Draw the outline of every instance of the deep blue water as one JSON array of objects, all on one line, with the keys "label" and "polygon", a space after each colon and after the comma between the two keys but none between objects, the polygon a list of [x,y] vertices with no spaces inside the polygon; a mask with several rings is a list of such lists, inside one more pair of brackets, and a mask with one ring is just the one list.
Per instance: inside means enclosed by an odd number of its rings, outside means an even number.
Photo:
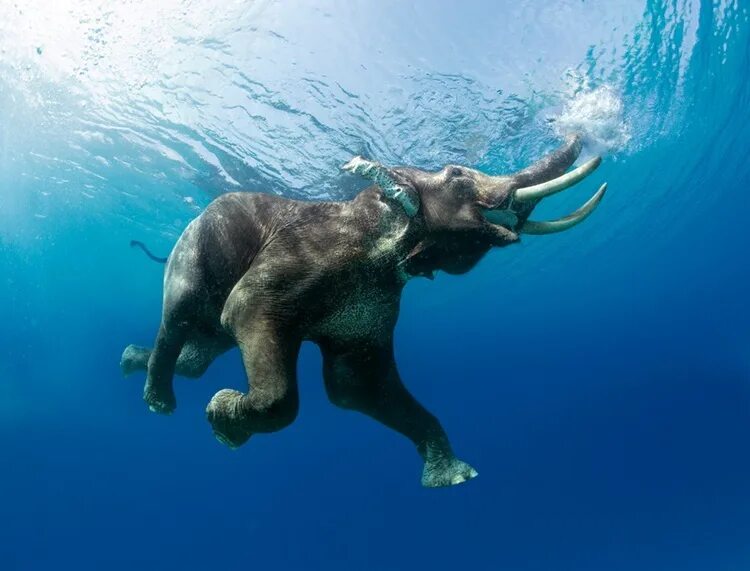
[{"label": "deep blue water", "polygon": [[[430,569],[743,571],[750,568],[750,363],[748,229],[750,174],[750,17],[746,1],[561,2],[327,2],[315,8],[269,2],[217,5],[206,2],[125,3],[106,8],[96,1],[50,4],[37,0],[0,6],[0,569]],[[165,255],[189,220],[222,191],[261,190],[309,199],[353,196],[361,183],[337,168],[357,152],[388,163],[433,168],[454,161],[496,174],[522,167],[548,150],[570,129],[587,135],[587,152],[604,154],[595,182],[607,180],[611,190],[592,219],[562,235],[526,238],[521,245],[494,252],[467,276],[412,281],[405,290],[397,333],[397,359],[407,386],[441,419],[458,454],[481,472],[477,480],[449,489],[420,488],[421,463],[409,442],[362,415],[336,409],[325,400],[317,348],[304,345],[299,365],[301,409],[295,424],[232,452],[214,440],[203,409],[216,390],[246,382],[236,351],[223,356],[200,381],[177,379],[178,410],[169,418],[151,414],[141,400],[142,374],[123,380],[117,364],[124,345],[152,343],[160,316],[162,268],[127,246],[136,237]],[[590,182],[539,210],[548,217],[569,210],[592,192]]]}]

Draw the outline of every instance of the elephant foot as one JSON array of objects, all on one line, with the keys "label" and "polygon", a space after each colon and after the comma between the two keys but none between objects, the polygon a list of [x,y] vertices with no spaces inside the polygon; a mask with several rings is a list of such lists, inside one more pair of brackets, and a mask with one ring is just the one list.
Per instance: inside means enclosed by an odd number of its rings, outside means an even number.
[{"label": "elephant foot", "polygon": [[455,458],[451,458],[425,462],[422,478],[422,485],[425,487],[443,487],[460,484],[476,477],[478,473],[475,469],[468,464]]},{"label": "elephant foot", "polygon": [[142,371],[147,369],[149,358],[151,354],[151,350],[147,348],[134,345],[131,344],[125,348],[121,357],[120,364],[121,369],[124,376],[128,376],[137,371]]},{"label": "elephant foot", "polygon": [[243,394],[239,391],[228,389],[224,389],[217,392],[210,401],[206,409],[207,418],[211,425],[215,436],[219,441],[232,449],[236,449],[247,441],[252,434],[247,428],[247,423],[241,410],[241,405]]},{"label": "elephant foot", "polygon": [[173,391],[171,388],[167,389],[158,390],[153,386],[147,383],[144,389],[143,399],[148,405],[150,410],[156,413],[168,415],[172,413],[176,407],[176,399]]}]

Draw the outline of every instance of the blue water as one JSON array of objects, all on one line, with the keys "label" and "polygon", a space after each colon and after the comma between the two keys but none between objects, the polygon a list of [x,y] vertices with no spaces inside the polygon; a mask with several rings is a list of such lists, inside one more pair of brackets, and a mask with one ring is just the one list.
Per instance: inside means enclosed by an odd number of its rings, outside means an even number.
[{"label": "blue water", "polygon": [[[750,569],[750,361],[748,231],[750,172],[750,12],[745,0],[448,2],[333,1],[305,5],[271,2],[213,4],[207,0],[155,2],[5,2],[0,9],[0,569],[347,569],[667,570],[730,571]],[[581,226],[558,236],[526,237],[521,245],[494,252],[467,276],[412,280],[405,290],[396,336],[399,367],[409,389],[441,419],[459,455],[477,468],[481,476],[465,485],[431,491],[418,486],[421,464],[410,443],[364,416],[334,408],[325,400],[317,348],[305,345],[299,363],[301,411],[294,425],[231,452],[215,440],[202,411],[216,390],[246,382],[236,351],[223,356],[200,381],[177,379],[178,410],[170,418],[151,414],[141,399],[142,375],[123,380],[117,362],[125,344],[151,344],[159,322],[162,268],[127,246],[135,237],[165,256],[187,223],[218,194],[241,188],[312,199],[351,197],[363,183],[337,169],[354,154],[432,169],[454,161],[496,174],[520,168],[549,150],[571,129],[586,134],[588,154],[602,154],[605,161],[594,177],[611,188],[598,211]],[[540,207],[537,218],[564,214],[591,194],[590,182]]]}]

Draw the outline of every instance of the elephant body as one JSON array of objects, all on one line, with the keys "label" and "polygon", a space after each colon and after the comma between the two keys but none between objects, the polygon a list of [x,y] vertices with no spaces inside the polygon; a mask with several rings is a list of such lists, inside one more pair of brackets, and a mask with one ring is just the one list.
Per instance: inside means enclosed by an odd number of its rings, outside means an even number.
[{"label": "elephant body", "polygon": [[[147,369],[144,398],[153,412],[171,413],[176,405],[173,387],[173,374],[199,377],[219,354],[236,345],[240,350],[249,385],[247,393],[229,389],[218,390],[207,406],[206,414],[218,439],[231,447],[241,446],[254,434],[279,430],[294,421],[298,410],[296,367],[301,342],[313,341],[322,351],[324,383],[333,404],[366,414],[411,439],[424,461],[422,484],[432,487],[461,483],[477,475],[472,467],[456,458],[440,422],[411,395],[400,379],[394,358],[393,337],[403,287],[412,276],[431,276],[436,269],[458,274],[469,270],[494,246],[504,246],[518,241],[517,231],[527,224],[544,229],[555,223],[534,223],[525,221],[538,199],[539,185],[518,190],[523,184],[560,176],[579,154],[580,142],[573,138],[559,151],[513,177],[491,177],[470,169],[448,167],[434,174],[409,168],[389,169],[359,158],[349,163],[351,170],[377,182],[349,201],[333,202],[298,201],[261,193],[230,193],[217,198],[185,229],[168,258],[165,272],[162,320],[153,349],[129,345],[123,353],[121,365],[125,374]],[[549,181],[541,191],[549,193]]]}]

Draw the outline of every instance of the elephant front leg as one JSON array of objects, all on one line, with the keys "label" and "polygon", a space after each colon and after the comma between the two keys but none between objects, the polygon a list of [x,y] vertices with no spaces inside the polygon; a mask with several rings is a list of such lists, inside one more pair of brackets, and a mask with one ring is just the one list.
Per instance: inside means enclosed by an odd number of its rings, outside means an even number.
[{"label": "elephant front leg", "polygon": [[439,487],[459,484],[477,476],[477,472],[468,464],[456,458],[445,432],[436,417],[424,408],[408,391],[401,382],[394,360],[391,341],[384,344],[379,343],[353,348],[323,347],[325,384],[329,397],[337,406],[362,412],[409,438],[415,445],[424,462],[422,484],[427,487]]},{"label": "elephant front leg", "polygon": [[298,398],[296,374],[296,363],[301,341],[272,322],[255,318],[244,321],[241,329],[235,329],[234,334],[240,349],[248,380],[249,387],[247,394],[231,389],[223,389],[215,394],[206,409],[208,419],[218,440],[232,448],[242,445],[255,433],[276,431],[290,424],[298,413]]}]

